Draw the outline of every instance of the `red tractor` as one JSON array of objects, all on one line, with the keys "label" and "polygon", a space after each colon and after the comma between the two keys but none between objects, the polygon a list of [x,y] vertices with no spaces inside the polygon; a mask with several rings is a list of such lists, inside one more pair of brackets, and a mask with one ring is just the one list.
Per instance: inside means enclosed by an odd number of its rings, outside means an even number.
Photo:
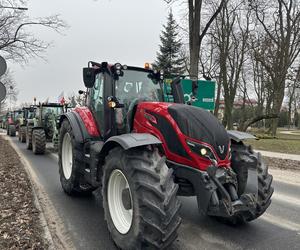
[{"label": "red tractor", "polygon": [[[175,240],[181,219],[179,215],[180,203],[176,195],[197,197],[199,212],[221,218],[232,223],[251,221],[263,214],[270,204],[273,191],[272,176],[268,174],[268,168],[262,161],[260,154],[255,153],[250,146],[243,145],[242,139],[252,137],[247,134],[226,130],[213,115],[202,109],[184,104],[163,102],[162,83],[163,77],[161,73],[147,69],[116,64],[90,62],[87,68],[82,69],[86,88],[86,106],[62,115],[60,121],[59,166],[60,180],[64,191],[69,195],[88,194],[98,188],[102,189],[104,211],[108,229],[116,245],[122,249],[166,248]],[[182,102],[182,90],[176,80],[172,85],[172,93],[176,102]]]}]

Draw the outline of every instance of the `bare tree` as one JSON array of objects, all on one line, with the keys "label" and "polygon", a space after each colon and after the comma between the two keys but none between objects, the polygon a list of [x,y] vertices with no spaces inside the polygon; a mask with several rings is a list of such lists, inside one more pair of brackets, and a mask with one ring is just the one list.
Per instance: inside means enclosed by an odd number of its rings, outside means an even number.
[{"label": "bare tree", "polygon": [[232,114],[233,106],[239,84],[242,80],[242,72],[246,59],[247,49],[248,51],[247,45],[249,34],[249,25],[250,23],[249,12],[245,13],[239,4],[227,3],[229,4],[224,5],[219,16],[217,18],[212,32],[211,32],[218,50],[218,58],[216,58],[219,64],[219,75],[218,82],[223,86],[225,105],[225,111],[223,121],[223,125],[231,129],[233,127]]},{"label": "bare tree", "polygon": [[[189,39],[189,61],[190,65],[189,69],[189,73],[192,78],[198,78],[199,66],[199,61],[201,44],[211,25],[214,21],[220,12],[222,8],[227,2],[229,0],[218,0],[218,6],[213,14],[212,13],[209,19],[202,17],[203,11],[203,6],[204,0],[187,0],[188,7],[188,11]],[[163,0],[169,4],[177,0]]]},{"label": "bare tree", "polygon": [[39,56],[49,47],[50,43],[41,40],[34,35],[30,31],[30,26],[40,26],[51,29],[57,32],[61,32],[67,25],[56,15],[40,18],[32,19],[27,16],[25,11],[10,9],[2,8],[1,6],[15,6],[26,5],[27,1],[19,0],[11,1],[13,0],[3,0],[0,2],[0,51],[2,56],[9,60],[20,62],[26,62],[31,57]]},{"label": "bare tree", "polygon": [[8,69],[4,75],[0,77],[0,81],[3,83],[6,88],[7,92],[6,98],[0,103],[0,113],[4,111],[4,110],[8,105],[10,109],[12,105],[12,104],[16,102],[17,101],[18,89],[16,88],[16,84],[13,78],[13,76],[12,72]]},{"label": "bare tree", "polygon": [[[269,49],[265,50],[256,51],[256,59],[261,63],[268,73],[272,81],[274,91],[271,99],[273,103],[272,108],[272,112],[278,114],[280,111],[284,97],[286,84],[286,80],[289,68],[292,66],[299,54],[300,50],[300,9],[299,0],[283,0],[271,1],[254,0],[250,1],[256,20],[265,33],[269,43],[268,45]],[[272,125],[272,135],[276,135],[278,120],[274,119]]]},{"label": "bare tree", "polygon": [[297,99],[297,89],[300,89],[300,64],[296,70],[292,69],[291,72],[292,70],[291,78],[288,84],[287,83],[287,88],[288,106],[288,123],[289,129],[292,122],[292,113],[295,109],[295,106],[293,111],[293,107],[295,103],[295,99]]}]

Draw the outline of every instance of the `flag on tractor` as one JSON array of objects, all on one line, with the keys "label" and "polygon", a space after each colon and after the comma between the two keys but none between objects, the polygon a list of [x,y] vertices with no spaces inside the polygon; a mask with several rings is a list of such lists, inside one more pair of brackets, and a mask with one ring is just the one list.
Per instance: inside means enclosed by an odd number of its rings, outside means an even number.
[{"label": "flag on tractor", "polygon": [[64,104],[65,103],[64,92],[63,92],[59,95],[58,100],[58,101],[60,104]]}]

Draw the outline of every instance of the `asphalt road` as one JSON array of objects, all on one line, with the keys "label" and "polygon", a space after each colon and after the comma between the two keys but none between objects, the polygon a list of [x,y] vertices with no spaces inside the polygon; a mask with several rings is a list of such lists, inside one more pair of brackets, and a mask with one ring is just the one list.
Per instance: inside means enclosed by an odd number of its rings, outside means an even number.
[{"label": "asphalt road", "polygon": [[[199,214],[197,210],[196,200],[193,198],[181,198],[182,204],[181,215],[183,219],[179,232],[178,240],[173,244],[172,249],[300,249],[300,172],[295,172],[275,170],[269,170],[274,176],[274,183],[275,191],[272,203],[267,212],[260,218],[248,224],[236,227],[226,225],[222,224],[215,220]],[[25,148],[25,144],[18,143],[17,138],[13,138],[13,141],[20,151],[30,164],[56,210],[77,249],[116,249],[109,236],[104,219],[101,197],[97,191],[93,196],[85,198],[81,197],[72,198],[64,194],[60,186],[57,161],[56,157],[49,153],[42,156],[36,156],[30,151]]]}]

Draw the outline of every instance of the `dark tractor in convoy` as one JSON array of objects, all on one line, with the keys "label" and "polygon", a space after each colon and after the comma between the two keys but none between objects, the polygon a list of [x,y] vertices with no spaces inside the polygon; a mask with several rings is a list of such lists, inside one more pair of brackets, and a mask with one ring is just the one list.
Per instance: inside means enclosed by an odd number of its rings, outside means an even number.
[{"label": "dark tractor in convoy", "polygon": [[20,121],[20,119],[22,119],[23,114],[22,110],[14,110],[16,111],[11,111],[7,113],[6,117],[7,117],[6,121],[7,123],[6,125],[7,135],[14,137],[16,136],[16,132],[19,131]]},{"label": "dark tractor in convoy", "polygon": [[64,105],[57,103],[43,103],[36,106],[33,119],[27,119],[26,130],[26,141],[27,149],[31,149],[36,154],[44,154],[46,149],[46,142],[52,142],[54,149],[58,147],[58,126],[59,118],[64,112]]},{"label": "dark tractor in convoy", "polygon": [[35,106],[32,106],[28,107],[23,107],[22,110],[23,113],[21,118],[19,120],[19,125],[18,138],[20,142],[25,143],[26,141],[26,132],[28,120],[33,119],[35,115]]},{"label": "dark tractor in convoy", "polygon": [[271,186],[272,176],[268,174],[267,166],[262,162],[261,156],[243,143],[244,139],[252,136],[244,133],[227,131],[212,114],[200,108],[178,103],[182,101],[182,90],[176,81],[171,85],[175,103],[164,103],[162,89],[163,74],[152,70],[115,64],[89,62],[89,67],[82,70],[86,90],[86,106],[78,108],[60,117],[59,164],[60,180],[64,191],[69,195],[88,194],[100,187],[102,190],[105,219],[112,238],[117,246],[122,249],[167,248],[176,238],[181,219],[179,215],[180,203],[176,195],[197,197],[199,212],[235,223],[251,221],[263,214],[270,204],[273,191]]}]

